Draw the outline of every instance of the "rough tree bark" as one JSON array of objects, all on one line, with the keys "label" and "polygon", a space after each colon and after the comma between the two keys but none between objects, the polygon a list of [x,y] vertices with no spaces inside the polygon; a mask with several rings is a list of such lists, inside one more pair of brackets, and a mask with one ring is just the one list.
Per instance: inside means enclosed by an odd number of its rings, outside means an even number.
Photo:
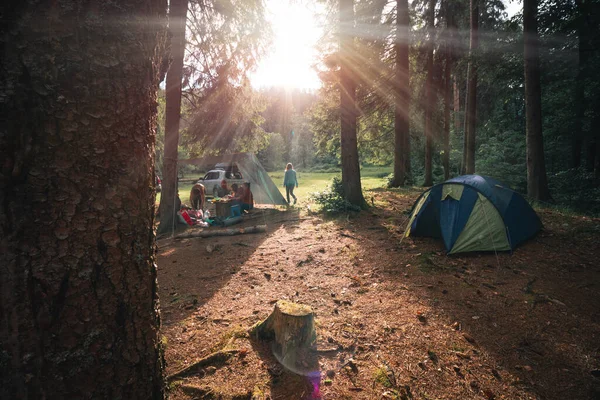
[{"label": "rough tree bark", "polygon": [[451,115],[450,111],[452,107],[452,83],[451,72],[453,65],[453,34],[454,28],[452,10],[448,1],[447,0],[445,5],[446,15],[446,27],[447,34],[445,46],[446,54],[446,60],[444,72],[444,125],[443,156],[444,180],[448,180],[450,177],[450,135]]},{"label": "rough tree bark", "polygon": [[450,132],[451,118],[450,114],[451,104],[451,93],[452,89],[451,74],[452,63],[449,49],[448,52],[444,74],[444,133],[443,150],[444,152],[443,157],[444,179],[447,180],[450,178]]},{"label": "rough tree bark", "polygon": [[550,194],[548,188],[545,164],[543,143],[542,126],[541,91],[539,58],[539,42],[537,30],[537,18],[538,0],[524,0],[523,5],[524,49],[525,102],[526,108],[527,187],[528,196],[535,200],[550,200]]},{"label": "rough tree bark", "polygon": [[2,16],[0,75],[0,282],[0,399],[59,399],[74,398],[163,399],[162,358],[160,348],[154,236],[154,154],[157,92],[166,35],[165,2],[158,0],[89,1],[11,1]]},{"label": "rough tree bark", "polygon": [[433,133],[432,129],[433,121],[433,111],[435,103],[435,94],[433,86],[433,46],[434,48],[433,36],[435,33],[435,7],[438,0],[429,0],[429,7],[427,21],[429,33],[429,37],[427,47],[427,66],[426,64],[427,76],[425,86],[426,93],[425,98],[424,123],[425,143],[425,177],[424,186],[433,186],[432,167],[433,139]]},{"label": "rough tree bark", "polygon": [[589,75],[589,58],[594,49],[590,39],[590,34],[589,27],[590,23],[589,18],[589,1],[581,0],[576,0],[578,12],[577,30],[578,38],[578,67],[576,79],[575,96],[573,104],[575,105],[574,131],[572,135],[572,152],[571,167],[578,168],[581,164],[581,158],[584,138],[588,136],[584,130],[584,123],[587,105],[585,93],[586,81]]},{"label": "rough tree bark", "polygon": [[349,202],[362,208],[366,206],[362,191],[360,177],[360,169],[357,144],[357,121],[356,96],[356,75],[353,70],[353,59],[356,59],[354,45],[354,19],[353,0],[339,0],[340,33],[340,69],[339,73],[340,79],[341,135],[342,182],[345,197]]},{"label": "rough tree bark", "polygon": [[479,39],[478,29],[479,11],[479,0],[470,0],[470,37],[469,58],[467,76],[467,91],[465,113],[465,127],[463,155],[464,165],[464,173],[469,174],[475,173],[475,148],[476,132],[477,100],[477,83],[478,77],[477,62],[475,58],[478,47]]},{"label": "rough tree bark", "polygon": [[457,77],[458,76],[454,75],[453,80],[453,93],[454,99],[453,104],[454,104],[453,108],[453,112],[454,124],[455,132],[458,133],[461,129],[461,120],[459,116],[460,112],[460,91],[458,83]]},{"label": "rough tree bark", "polygon": [[161,199],[159,208],[160,220],[158,231],[161,234],[174,231],[174,227],[176,223],[176,213],[175,206],[178,193],[178,181],[177,172],[180,117],[182,90],[182,79],[185,45],[185,34],[188,0],[170,0],[169,17],[169,29],[172,35],[171,40],[171,51],[172,61],[167,74],[165,93],[166,104],[165,109],[165,131],[162,190]]},{"label": "rough tree bark", "polygon": [[397,0],[396,4],[397,8],[396,24],[395,63],[395,89],[394,93],[395,109],[395,124],[394,179],[390,186],[395,187],[403,186],[406,182],[407,166],[410,162],[410,121],[409,117],[410,111],[410,91],[409,84],[410,80],[409,69],[409,47],[410,43],[409,20],[408,0]]}]

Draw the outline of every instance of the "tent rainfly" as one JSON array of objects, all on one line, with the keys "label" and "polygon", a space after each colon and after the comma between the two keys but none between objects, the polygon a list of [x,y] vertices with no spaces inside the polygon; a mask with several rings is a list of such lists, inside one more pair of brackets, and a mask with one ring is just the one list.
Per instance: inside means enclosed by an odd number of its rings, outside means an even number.
[{"label": "tent rainfly", "polygon": [[203,166],[209,169],[213,168],[216,164],[221,163],[232,165],[236,164],[244,179],[251,183],[251,190],[253,195],[254,201],[258,204],[286,205],[287,203],[278,188],[269,176],[267,172],[262,166],[254,154],[250,153],[236,153],[219,156],[208,156],[200,158],[183,160],[179,160],[179,164],[187,164]]},{"label": "tent rainfly", "polygon": [[511,251],[519,244],[533,237],[541,228],[541,221],[529,204],[521,195],[495,179],[476,175],[465,175],[447,181],[432,187],[421,195],[414,204],[404,237],[413,236],[425,236],[443,239],[448,254],[476,251]]}]

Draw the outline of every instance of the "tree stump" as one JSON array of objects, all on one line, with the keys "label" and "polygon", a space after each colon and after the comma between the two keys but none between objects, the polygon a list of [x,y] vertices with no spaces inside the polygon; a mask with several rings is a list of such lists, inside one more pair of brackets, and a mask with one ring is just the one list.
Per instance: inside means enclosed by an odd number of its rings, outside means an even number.
[{"label": "tree stump", "polygon": [[314,343],[316,339],[316,333],[314,325],[314,314],[311,307],[283,300],[279,300],[275,305],[273,312],[262,322],[258,324],[252,329],[251,334],[259,339],[266,340],[273,340],[274,344],[274,351],[275,355],[283,365],[289,368],[294,368],[298,367],[298,361]]}]

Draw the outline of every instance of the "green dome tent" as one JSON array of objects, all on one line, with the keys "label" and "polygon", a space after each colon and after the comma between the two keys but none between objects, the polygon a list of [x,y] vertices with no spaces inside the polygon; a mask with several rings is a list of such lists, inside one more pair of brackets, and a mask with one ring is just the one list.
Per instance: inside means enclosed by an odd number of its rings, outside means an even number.
[{"label": "green dome tent", "polygon": [[421,195],[414,204],[404,236],[425,236],[443,239],[448,254],[475,251],[512,251],[516,246],[534,236],[541,228],[541,221],[533,209],[521,195],[495,179],[476,175],[465,175],[447,181],[432,187]]}]

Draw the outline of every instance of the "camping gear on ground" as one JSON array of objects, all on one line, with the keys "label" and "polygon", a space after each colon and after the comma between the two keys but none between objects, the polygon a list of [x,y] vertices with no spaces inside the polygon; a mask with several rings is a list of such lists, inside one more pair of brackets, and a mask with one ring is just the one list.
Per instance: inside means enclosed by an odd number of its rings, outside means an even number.
[{"label": "camping gear on ground", "polygon": [[[254,154],[250,153],[236,153],[234,154],[228,154],[221,156],[209,156],[197,159],[179,160],[180,165],[188,164],[208,167],[209,169],[216,165],[227,169],[230,164],[233,171],[240,170],[244,180],[252,183],[252,192],[255,204],[262,204],[285,205],[287,204],[283,196],[276,185],[271,179]],[[210,193],[210,188],[205,189]]]},{"label": "camping gear on ground", "polygon": [[542,227],[541,221],[529,204],[521,195],[495,179],[477,175],[464,175],[434,186],[422,194],[414,204],[404,237],[413,236],[425,236],[443,239],[448,254],[475,251],[511,251],[519,244],[533,237]]}]

